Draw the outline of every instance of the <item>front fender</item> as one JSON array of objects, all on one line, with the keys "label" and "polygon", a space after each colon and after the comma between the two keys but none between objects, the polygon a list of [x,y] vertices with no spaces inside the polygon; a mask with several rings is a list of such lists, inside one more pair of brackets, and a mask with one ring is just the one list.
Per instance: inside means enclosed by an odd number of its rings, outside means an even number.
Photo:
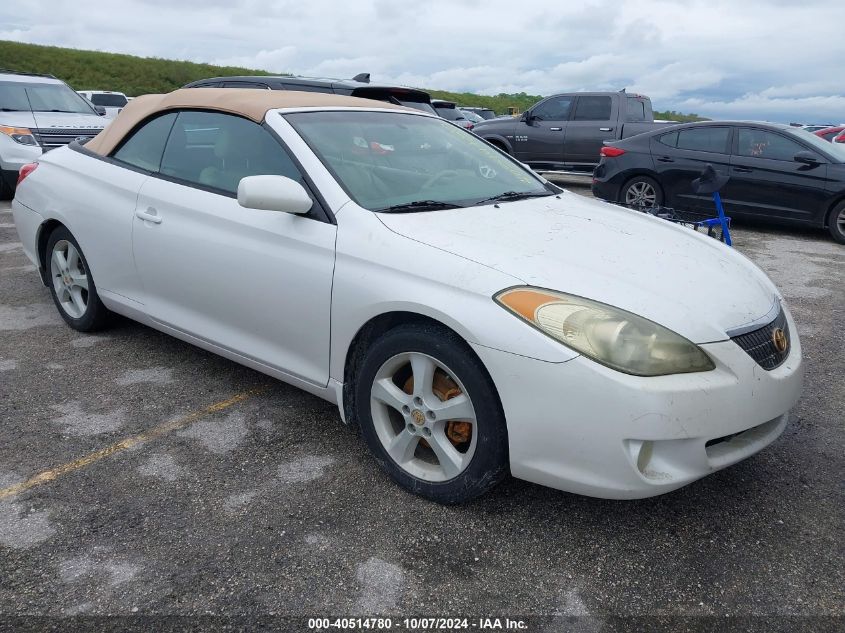
[{"label": "front fender", "polygon": [[503,134],[493,133],[485,134],[482,130],[478,135],[479,137],[498,148],[504,147],[507,153],[512,156],[514,155],[514,150],[512,145]]}]

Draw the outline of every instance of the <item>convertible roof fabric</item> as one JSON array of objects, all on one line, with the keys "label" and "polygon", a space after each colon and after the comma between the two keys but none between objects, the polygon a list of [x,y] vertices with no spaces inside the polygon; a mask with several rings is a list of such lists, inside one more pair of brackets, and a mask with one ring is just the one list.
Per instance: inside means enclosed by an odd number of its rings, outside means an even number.
[{"label": "convertible roof fabric", "polygon": [[86,149],[105,156],[114,150],[128,133],[140,122],[152,115],[170,110],[187,108],[213,110],[240,115],[259,123],[263,121],[268,110],[283,108],[324,107],[350,107],[396,109],[409,109],[386,102],[324,93],[278,90],[222,88],[195,88],[177,90],[167,94],[155,94],[140,96],[129,102],[115,119],[101,132],[85,145]]}]

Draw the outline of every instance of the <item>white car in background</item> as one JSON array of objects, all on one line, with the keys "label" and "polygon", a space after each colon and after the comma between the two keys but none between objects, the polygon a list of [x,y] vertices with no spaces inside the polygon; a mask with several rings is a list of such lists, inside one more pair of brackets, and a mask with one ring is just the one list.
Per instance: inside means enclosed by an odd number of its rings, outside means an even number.
[{"label": "white car in background", "polygon": [[108,119],[114,119],[127,104],[129,99],[124,93],[114,91],[92,90],[82,90],[78,93],[87,99],[96,106],[105,108],[105,117]]},{"label": "white car in background", "polygon": [[383,102],[314,93],[229,89],[186,90],[137,98],[98,138],[47,154],[25,170],[12,210],[23,248],[38,268],[64,321],[80,332],[104,327],[113,311],[338,403],[343,420],[358,427],[379,465],[406,489],[442,503],[463,502],[487,491],[510,471],[515,477],[582,494],[623,500],[666,493],[756,453],[779,437],[803,386],[801,349],[794,320],[772,282],[744,256],[714,240],[648,215],[578,196],[557,188],[476,136],[435,116]]},{"label": "white car in background", "polygon": [[14,192],[21,166],[36,160],[42,153],[67,144],[78,137],[90,138],[98,134],[106,124],[89,103],[82,98],[65,83],[53,76],[0,70],[0,199],[10,198]]}]

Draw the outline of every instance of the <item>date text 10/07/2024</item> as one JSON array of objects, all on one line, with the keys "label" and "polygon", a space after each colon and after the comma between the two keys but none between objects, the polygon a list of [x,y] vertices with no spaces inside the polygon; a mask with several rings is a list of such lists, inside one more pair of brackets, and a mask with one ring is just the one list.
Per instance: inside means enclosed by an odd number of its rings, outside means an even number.
[{"label": "date text 10/07/2024", "polygon": [[528,626],[526,622],[520,619],[500,618],[455,618],[419,617],[396,619],[380,617],[365,618],[357,617],[350,618],[308,618],[308,628],[312,630],[392,630],[418,631],[433,630],[453,631],[468,630],[505,630],[518,631],[527,630]]}]

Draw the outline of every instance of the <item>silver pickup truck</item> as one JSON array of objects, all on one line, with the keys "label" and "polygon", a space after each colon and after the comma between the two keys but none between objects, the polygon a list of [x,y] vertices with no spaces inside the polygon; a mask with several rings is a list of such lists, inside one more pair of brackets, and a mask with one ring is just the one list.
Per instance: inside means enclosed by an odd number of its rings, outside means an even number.
[{"label": "silver pickup truck", "polygon": [[519,117],[494,119],[477,124],[473,132],[538,171],[591,172],[600,160],[600,151],[604,142],[636,135],[670,123],[655,123],[650,99],[645,96],[621,92],[590,92],[559,94],[541,100]]}]

